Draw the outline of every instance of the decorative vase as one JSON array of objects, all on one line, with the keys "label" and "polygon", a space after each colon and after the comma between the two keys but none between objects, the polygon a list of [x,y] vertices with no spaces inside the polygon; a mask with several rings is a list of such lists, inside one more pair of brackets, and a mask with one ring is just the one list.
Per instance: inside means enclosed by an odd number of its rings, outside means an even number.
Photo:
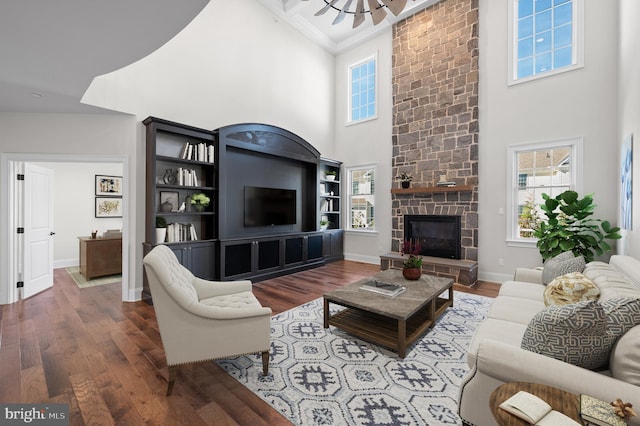
[{"label": "decorative vase", "polygon": [[404,268],[402,273],[403,273],[404,278],[408,280],[417,280],[420,278],[421,274],[421,268]]},{"label": "decorative vase", "polygon": [[156,228],[156,242],[157,244],[161,244],[165,242],[167,229],[165,228]]},{"label": "decorative vase", "polygon": [[410,187],[410,181],[401,181],[401,184],[402,188],[406,188],[405,189]]},{"label": "decorative vase", "polygon": [[205,206],[201,204],[196,203],[191,205],[194,211],[199,212],[203,212],[205,210]]},{"label": "decorative vase", "polygon": [[325,175],[325,179],[328,181],[334,181],[336,177],[335,175]]}]

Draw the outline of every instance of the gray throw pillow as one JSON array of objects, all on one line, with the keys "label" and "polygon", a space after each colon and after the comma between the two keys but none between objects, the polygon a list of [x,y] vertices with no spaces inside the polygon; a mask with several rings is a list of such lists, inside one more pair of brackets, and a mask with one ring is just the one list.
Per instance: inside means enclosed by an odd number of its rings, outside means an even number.
[{"label": "gray throw pillow", "polygon": [[574,272],[582,272],[585,267],[585,259],[581,256],[576,256],[570,251],[566,251],[546,261],[543,266],[542,279],[544,285],[548,284],[556,278],[562,275]]},{"label": "gray throw pillow", "polygon": [[608,367],[609,359],[613,348],[618,338],[640,323],[640,299],[618,297],[599,302],[593,301],[584,301],[572,304],[551,306],[537,313],[527,326],[520,346],[524,349],[534,352],[585,368],[594,370]]}]

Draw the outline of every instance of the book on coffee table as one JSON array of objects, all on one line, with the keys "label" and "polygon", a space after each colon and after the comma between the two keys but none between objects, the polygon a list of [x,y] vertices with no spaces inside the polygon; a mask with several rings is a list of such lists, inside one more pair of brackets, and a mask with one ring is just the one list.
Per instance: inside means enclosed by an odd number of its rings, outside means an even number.
[{"label": "book on coffee table", "polygon": [[580,424],[559,411],[555,411],[547,402],[536,396],[526,391],[520,391],[498,406],[502,409],[524,420],[530,424],[540,426],[580,426]]},{"label": "book on coffee table", "polygon": [[366,283],[361,286],[360,289],[377,293],[385,295],[392,297],[397,295],[401,293],[406,290],[406,288],[397,284],[381,282],[383,281],[374,280]]},{"label": "book on coffee table", "polygon": [[615,414],[614,408],[610,403],[588,395],[582,394],[581,396],[580,409],[580,414],[583,419],[593,424],[603,426],[625,426],[626,422],[623,418]]}]

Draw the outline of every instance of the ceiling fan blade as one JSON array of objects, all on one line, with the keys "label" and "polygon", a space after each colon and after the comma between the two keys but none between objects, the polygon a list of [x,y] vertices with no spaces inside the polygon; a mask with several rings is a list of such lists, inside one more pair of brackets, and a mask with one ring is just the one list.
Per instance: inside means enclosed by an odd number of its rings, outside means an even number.
[{"label": "ceiling fan blade", "polygon": [[343,21],[346,15],[346,13],[351,4],[353,0],[347,0],[347,1],[340,11],[336,18],[335,19],[332,23],[332,25],[335,25]]},{"label": "ceiling fan blade", "polygon": [[365,20],[365,13],[363,0],[359,0],[357,1],[356,12],[354,16],[353,25],[352,29],[353,28],[355,28],[362,24]]},{"label": "ceiling fan blade", "polygon": [[322,15],[334,5],[339,0],[331,0],[331,2],[329,3],[316,13],[315,14],[314,16],[318,16]]},{"label": "ceiling fan blade", "polygon": [[403,10],[407,2],[407,0],[381,0],[390,10],[395,16],[398,16]]},{"label": "ceiling fan blade", "polygon": [[385,8],[380,5],[377,0],[368,0],[368,3],[374,25],[376,25],[382,21],[386,17],[386,13]]}]

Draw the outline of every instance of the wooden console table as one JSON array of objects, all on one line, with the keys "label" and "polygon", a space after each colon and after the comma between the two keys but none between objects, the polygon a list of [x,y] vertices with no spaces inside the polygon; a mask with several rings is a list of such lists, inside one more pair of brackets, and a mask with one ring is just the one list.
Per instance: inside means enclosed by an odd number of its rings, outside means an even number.
[{"label": "wooden console table", "polygon": [[101,276],[118,274],[122,273],[122,237],[108,237],[102,238],[78,237],[79,241],[80,261],[80,271],[86,280]]}]

